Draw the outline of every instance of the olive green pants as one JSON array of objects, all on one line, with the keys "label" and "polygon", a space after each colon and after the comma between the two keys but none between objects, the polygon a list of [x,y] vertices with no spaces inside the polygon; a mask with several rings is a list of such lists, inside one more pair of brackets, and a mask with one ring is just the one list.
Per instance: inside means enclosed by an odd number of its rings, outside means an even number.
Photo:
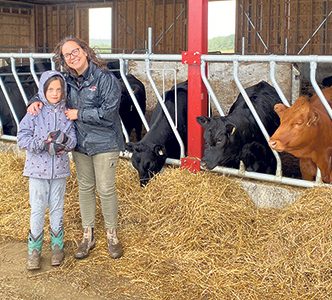
[{"label": "olive green pants", "polygon": [[115,182],[116,168],[119,157],[119,152],[112,152],[102,153],[90,156],[77,152],[73,152],[73,159],[75,163],[77,175],[79,191],[79,201],[82,224],[83,228],[94,227],[95,223],[96,203],[96,192],[98,192],[100,198],[103,217],[104,217],[105,229],[112,229],[117,227],[118,211],[118,202]]}]

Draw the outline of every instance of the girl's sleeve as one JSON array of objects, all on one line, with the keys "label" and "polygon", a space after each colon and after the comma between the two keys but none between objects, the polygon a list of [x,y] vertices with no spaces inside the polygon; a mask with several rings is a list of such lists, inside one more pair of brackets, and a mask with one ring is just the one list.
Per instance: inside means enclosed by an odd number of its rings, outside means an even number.
[{"label": "girl's sleeve", "polygon": [[17,134],[17,143],[20,149],[24,149],[30,152],[39,153],[45,150],[45,145],[43,139],[39,137],[35,137],[34,134],[34,130],[35,126],[34,121],[34,116],[30,115],[31,114],[26,114],[24,118],[21,121],[19,125],[19,130]]}]

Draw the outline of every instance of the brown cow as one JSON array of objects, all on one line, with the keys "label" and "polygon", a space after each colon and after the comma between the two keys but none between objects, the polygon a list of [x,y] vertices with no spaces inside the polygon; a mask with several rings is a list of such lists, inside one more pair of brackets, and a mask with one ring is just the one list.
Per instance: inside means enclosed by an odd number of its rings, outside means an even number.
[{"label": "brown cow", "polygon": [[[282,104],[275,104],[274,109],[280,118],[280,125],[270,139],[269,144],[271,148],[279,152],[287,152],[300,159],[300,166],[302,178],[306,180],[314,180],[316,174],[317,166],[320,170],[322,175],[322,180],[327,183],[332,183],[331,161],[332,151],[332,122],[325,108],[316,94],[310,98],[303,96],[299,97],[291,107],[289,108]],[[332,87],[321,90],[330,106],[332,106]]]}]

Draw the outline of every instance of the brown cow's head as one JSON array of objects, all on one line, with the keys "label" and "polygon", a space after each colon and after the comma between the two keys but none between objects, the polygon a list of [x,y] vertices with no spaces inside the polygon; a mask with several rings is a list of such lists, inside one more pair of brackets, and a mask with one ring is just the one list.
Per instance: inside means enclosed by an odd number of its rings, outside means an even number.
[{"label": "brown cow's head", "polygon": [[269,142],[270,147],[275,150],[281,152],[285,151],[298,156],[300,151],[310,143],[317,133],[316,132],[319,119],[319,114],[311,105],[307,97],[301,95],[290,108],[282,104],[276,104],[274,109],[280,118],[280,126],[272,136]]}]

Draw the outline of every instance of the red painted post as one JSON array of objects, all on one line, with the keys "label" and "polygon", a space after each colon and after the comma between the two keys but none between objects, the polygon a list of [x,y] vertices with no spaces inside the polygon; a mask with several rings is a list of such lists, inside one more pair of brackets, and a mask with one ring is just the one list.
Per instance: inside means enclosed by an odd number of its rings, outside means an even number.
[{"label": "red painted post", "polygon": [[200,170],[200,160],[203,155],[203,147],[204,143],[203,138],[203,130],[196,120],[196,116],[207,115],[207,91],[201,78],[200,69],[200,55],[207,53],[208,15],[208,0],[188,0],[188,51],[182,52],[182,62],[188,65],[188,138],[187,157],[182,159],[181,160],[181,166],[188,169],[193,172],[196,172]]}]

